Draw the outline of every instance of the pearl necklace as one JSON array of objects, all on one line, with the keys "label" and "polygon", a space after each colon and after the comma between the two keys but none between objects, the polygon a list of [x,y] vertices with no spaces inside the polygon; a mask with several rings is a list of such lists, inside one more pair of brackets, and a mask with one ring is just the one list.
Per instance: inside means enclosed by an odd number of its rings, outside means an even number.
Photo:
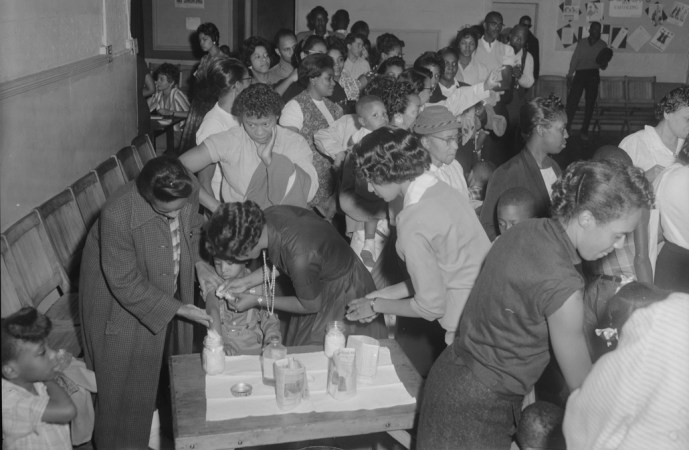
[{"label": "pearl necklace", "polygon": [[267,307],[269,314],[273,315],[274,311],[275,301],[275,287],[276,269],[274,265],[273,265],[270,276],[268,273],[269,272],[266,255],[266,251],[262,251],[263,259],[263,292],[267,299]]}]

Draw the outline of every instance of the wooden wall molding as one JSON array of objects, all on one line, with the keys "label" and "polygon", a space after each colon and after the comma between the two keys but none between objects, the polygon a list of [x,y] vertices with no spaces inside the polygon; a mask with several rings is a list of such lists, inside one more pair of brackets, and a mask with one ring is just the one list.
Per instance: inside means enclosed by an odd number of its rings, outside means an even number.
[{"label": "wooden wall molding", "polygon": [[44,71],[29,75],[5,82],[0,83],[0,101],[4,100],[8,98],[41,88],[48,85],[66,80],[74,76],[88,72],[92,70],[106,65],[112,61],[113,55],[99,55]]}]

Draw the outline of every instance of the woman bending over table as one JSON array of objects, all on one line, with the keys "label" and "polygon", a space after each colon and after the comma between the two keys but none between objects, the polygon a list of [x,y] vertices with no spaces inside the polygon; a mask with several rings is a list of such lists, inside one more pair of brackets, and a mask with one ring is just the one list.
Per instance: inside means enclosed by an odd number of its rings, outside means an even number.
[{"label": "woman bending over table", "polygon": [[452,343],[458,321],[490,244],[467,198],[429,172],[430,157],[416,136],[403,129],[381,128],[364,137],[355,148],[357,168],[368,182],[370,190],[389,203],[398,198],[403,199],[403,208],[397,216],[397,253],[404,260],[411,279],[371,293],[364,298],[358,298],[349,303],[347,317],[351,320],[366,320],[380,313],[423,318],[429,321],[437,320],[446,331],[446,343]]},{"label": "woman bending over table", "polygon": [[[229,305],[237,311],[263,307],[292,313],[285,339],[286,345],[323,345],[327,323],[331,321],[344,321],[347,301],[366,295],[376,288],[367,269],[332,225],[307,209],[291,206],[273,206],[263,211],[253,202],[222,204],[211,218],[207,226],[207,248],[212,256],[230,261],[239,262],[257,259],[263,254],[264,267],[245,277],[228,282],[221,289],[236,296],[236,302]],[[378,339],[388,337],[382,317],[370,323],[345,322],[346,334],[364,334]],[[271,288],[274,283],[275,269],[289,277],[295,289],[295,296],[275,296]],[[249,289],[264,282],[264,292],[261,296],[245,293]],[[268,261],[275,267],[271,271]]]},{"label": "woman bending over table", "polygon": [[420,414],[417,447],[432,449],[485,448],[510,448],[524,395],[530,391],[548,364],[551,346],[569,389],[579,388],[591,367],[583,329],[583,278],[576,266],[583,260],[595,260],[622,246],[626,234],[634,230],[644,210],[649,208],[653,200],[652,188],[640,169],[609,161],[574,162],[553,188],[552,218],[533,219],[517,224],[494,242],[465,307],[454,343],[445,350],[434,364],[427,379]]}]

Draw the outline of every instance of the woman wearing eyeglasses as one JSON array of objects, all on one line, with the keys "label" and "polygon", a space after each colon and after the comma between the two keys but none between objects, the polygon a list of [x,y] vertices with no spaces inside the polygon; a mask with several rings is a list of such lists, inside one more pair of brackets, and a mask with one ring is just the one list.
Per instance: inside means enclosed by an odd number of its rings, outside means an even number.
[{"label": "woman wearing eyeglasses", "polygon": [[349,303],[347,319],[367,321],[381,313],[420,318],[430,321],[438,321],[445,331],[445,343],[452,343],[462,311],[490,245],[467,198],[428,171],[432,158],[415,135],[405,130],[384,127],[364,137],[355,148],[357,168],[369,184],[369,189],[388,203],[401,200],[404,206],[397,216],[397,253],[405,262],[410,279],[373,292]]},{"label": "woman wearing eyeglasses", "polygon": [[537,217],[549,217],[551,204],[552,184],[561,177],[561,168],[550,156],[559,153],[565,148],[568,135],[566,128],[567,120],[565,109],[559,98],[552,96],[545,98],[536,97],[521,107],[520,129],[526,141],[524,149],[497,169],[492,176],[488,184],[485,198],[479,219],[490,239],[494,240],[497,235],[496,216],[496,208],[498,200],[503,193],[512,187],[523,187],[529,190],[537,201]]}]

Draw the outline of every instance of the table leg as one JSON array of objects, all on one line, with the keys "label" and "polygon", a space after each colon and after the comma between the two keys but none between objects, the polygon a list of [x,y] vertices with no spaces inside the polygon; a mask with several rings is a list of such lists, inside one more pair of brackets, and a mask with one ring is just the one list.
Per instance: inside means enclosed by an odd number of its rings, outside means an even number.
[{"label": "table leg", "polygon": [[394,430],[392,431],[387,431],[388,434],[406,449],[412,449],[412,439],[411,435],[407,431],[403,430]]},{"label": "table leg", "polygon": [[166,128],[166,153],[169,154],[175,154],[174,141],[175,141],[174,136],[174,126],[170,126]]}]

